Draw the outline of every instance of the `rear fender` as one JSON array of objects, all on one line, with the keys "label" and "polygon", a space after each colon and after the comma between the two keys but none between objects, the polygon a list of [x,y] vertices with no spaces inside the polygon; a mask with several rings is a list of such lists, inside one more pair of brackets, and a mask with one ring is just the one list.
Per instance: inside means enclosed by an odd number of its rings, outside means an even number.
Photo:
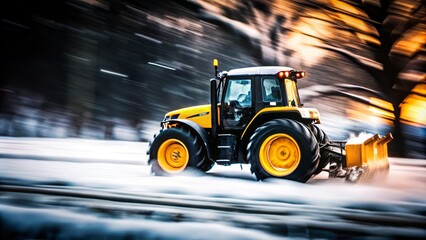
[{"label": "rear fender", "polygon": [[246,127],[241,137],[241,142],[244,144],[248,143],[248,139],[249,140],[251,136],[258,127],[267,122],[276,119],[290,119],[301,122],[302,118],[300,114],[297,110],[288,110],[290,111],[282,112],[264,112],[255,116]]}]

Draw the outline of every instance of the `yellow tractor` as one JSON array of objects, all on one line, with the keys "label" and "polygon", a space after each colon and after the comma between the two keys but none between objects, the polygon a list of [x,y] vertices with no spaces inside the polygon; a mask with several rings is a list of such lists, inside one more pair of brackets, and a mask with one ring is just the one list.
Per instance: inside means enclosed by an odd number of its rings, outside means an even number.
[{"label": "yellow tractor", "polygon": [[156,175],[171,175],[195,170],[207,172],[216,164],[227,165],[242,163],[251,164],[251,170],[259,180],[272,177],[304,182],[322,171],[328,171],[330,177],[343,177],[350,181],[358,181],[364,176],[371,176],[378,172],[387,173],[389,166],[387,158],[387,144],[393,137],[389,134],[382,138],[376,135],[368,139],[347,142],[341,141],[330,141],[325,133],[316,125],[320,123],[320,114],[316,109],[303,107],[298,92],[297,81],[306,76],[305,72],[288,67],[273,66],[241,68],[218,73],[218,63],[216,58],[213,62],[216,77],[210,80],[211,104],[180,109],[167,113],[161,124],[162,129],[153,139],[147,152],[152,172]]}]

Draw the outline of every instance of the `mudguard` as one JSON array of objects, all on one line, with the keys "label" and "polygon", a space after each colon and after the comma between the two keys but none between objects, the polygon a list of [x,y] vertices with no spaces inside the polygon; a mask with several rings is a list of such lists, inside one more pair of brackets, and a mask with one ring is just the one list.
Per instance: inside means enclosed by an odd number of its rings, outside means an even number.
[{"label": "mudguard", "polygon": [[167,120],[165,121],[163,126],[167,124],[180,124],[185,126],[193,130],[194,134],[195,133],[202,139],[207,155],[208,158],[213,161],[213,157],[211,152],[211,148],[209,138],[207,133],[206,130],[196,123],[190,120],[184,119],[170,119],[172,120]]}]

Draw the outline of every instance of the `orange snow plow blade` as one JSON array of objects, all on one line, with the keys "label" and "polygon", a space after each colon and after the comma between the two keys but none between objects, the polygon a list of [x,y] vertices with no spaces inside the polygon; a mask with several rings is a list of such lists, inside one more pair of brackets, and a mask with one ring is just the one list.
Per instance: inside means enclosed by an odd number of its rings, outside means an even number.
[{"label": "orange snow plow blade", "polygon": [[381,138],[379,134],[375,134],[375,135],[367,139],[350,139],[346,144],[346,168],[359,173],[357,174],[353,174],[351,181],[362,181],[374,179],[382,179],[386,177],[389,170],[389,166],[387,144],[389,142],[393,139],[391,132],[385,136]]}]

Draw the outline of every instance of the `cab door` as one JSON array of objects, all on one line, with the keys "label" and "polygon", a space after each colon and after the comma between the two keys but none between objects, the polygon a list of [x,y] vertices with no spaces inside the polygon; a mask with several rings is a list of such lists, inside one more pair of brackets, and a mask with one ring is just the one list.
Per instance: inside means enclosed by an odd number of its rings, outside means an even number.
[{"label": "cab door", "polygon": [[221,117],[221,125],[223,129],[228,130],[242,130],[248,124],[251,119],[253,115],[253,78],[245,76],[247,77],[233,78],[228,80],[225,87],[225,91],[223,95]]},{"label": "cab door", "polygon": [[283,87],[283,82],[274,75],[268,75],[264,76],[256,76],[256,91],[255,96],[256,94],[255,111],[256,113],[265,108],[271,107],[284,106],[285,99],[285,95],[282,90],[284,86]]}]

